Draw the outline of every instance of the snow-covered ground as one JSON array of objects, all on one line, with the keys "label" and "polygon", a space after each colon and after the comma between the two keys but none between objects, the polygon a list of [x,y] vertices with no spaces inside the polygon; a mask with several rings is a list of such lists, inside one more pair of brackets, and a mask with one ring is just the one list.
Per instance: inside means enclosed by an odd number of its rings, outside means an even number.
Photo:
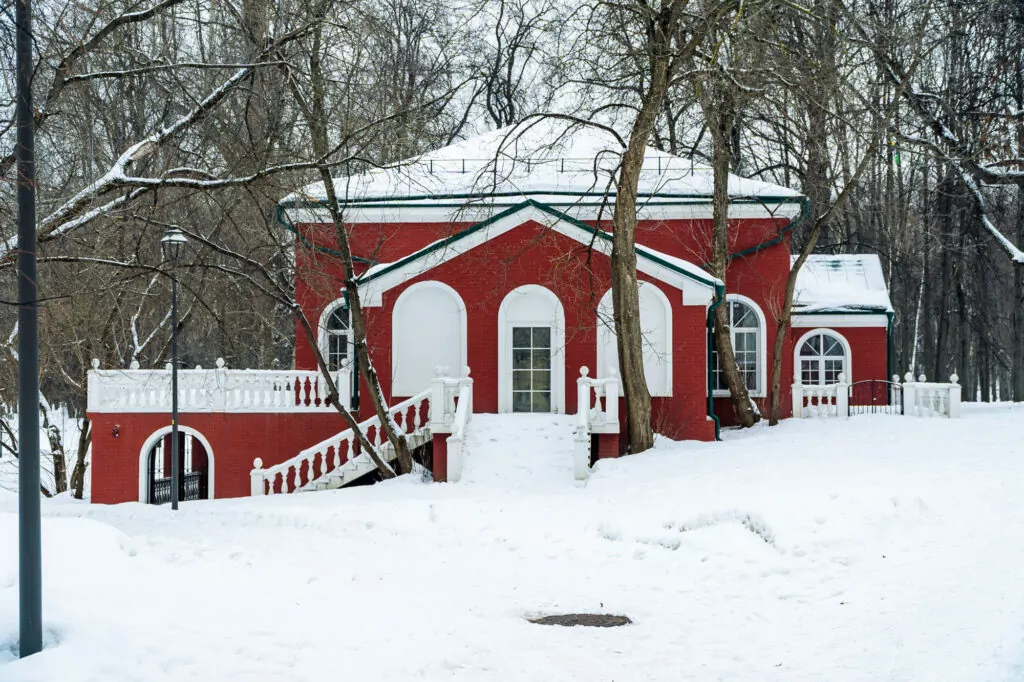
[{"label": "snow-covered ground", "polygon": [[[58,500],[44,501],[45,609],[48,649],[22,662],[12,659],[17,627],[16,516],[14,495],[0,491],[0,680],[19,680],[212,680],[497,680],[841,680],[1024,680],[1024,438],[1024,406],[965,406],[962,420],[878,417],[796,422],[727,435],[724,444],[661,443],[653,453],[602,463],[585,486],[572,481],[566,420],[553,416],[474,417],[463,483],[431,486],[411,477],[367,488],[269,498],[188,503],[178,512],[133,504],[109,507]],[[626,614],[635,624],[613,629],[561,628],[529,624],[528,616],[579,611]]]}]

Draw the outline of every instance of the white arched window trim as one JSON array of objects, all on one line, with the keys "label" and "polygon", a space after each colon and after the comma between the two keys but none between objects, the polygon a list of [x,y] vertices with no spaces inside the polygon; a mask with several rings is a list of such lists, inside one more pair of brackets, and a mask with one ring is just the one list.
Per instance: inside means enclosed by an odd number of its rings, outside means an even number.
[{"label": "white arched window trim", "polygon": [[799,338],[794,347],[794,363],[793,367],[794,377],[794,384],[802,384],[802,376],[800,360],[800,349],[807,340],[816,335],[823,334],[831,336],[840,342],[844,350],[843,374],[845,375],[847,383],[852,381],[852,349],[847,339],[840,333],[830,328],[815,328],[808,331]]},{"label": "white arched window trim", "polygon": [[554,303],[555,319],[523,319],[514,321],[517,326],[552,326],[551,375],[551,392],[552,412],[565,414],[565,314],[560,300],[552,291],[540,285],[531,284],[518,287],[509,292],[502,301],[498,313],[498,413],[507,413],[512,411],[512,372],[511,368],[512,342],[511,324],[508,318],[508,306],[514,297],[526,294],[541,294]]},{"label": "white arched window trim", "polygon": [[[401,342],[397,322],[401,315],[402,306],[416,293],[425,290],[431,290],[441,291],[456,302],[459,315],[459,333],[460,345],[458,366],[449,368],[450,376],[462,376],[463,368],[468,365],[468,357],[467,336],[468,324],[466,306],[458,291],[443,282],[432,280],[425,280],[414,284],[405,289],[397,298],[392,310],[392,395],[413,395],[419,391],[425,390],[426,386],[420,388],[400,386],[395,380],[397,373],[398,349]],[[430,368],[431,374],[434,368]]]},{"label": "white arched window trim", "polygon": [[[149,503],[148,458],[150,450],[164,437],[170,434],[172,430],[171,425],[160,429],[149,436],[143,445],[139,457],[139,501],[143,503]],[[201,443],[207,455],[207,499],[215,499],[215,462],[213,450],[208,440],[199,432],[193,428],[187,426],[179,425],[178,430],[180,434],[186,434],[190,435]]]},{"label": "white arched window trim", "polygon": [[[758,391],[749,391],[749,397],[763,398],[767,396],[767,350],[766,333],[767,327],[766,318],[761,308],[752,298],[739,294],[727,294],[726,302],[739,302],[744,304],[752,310],[757,318],[759,327],[758,332],[757,355],[757,371]],[[714,397],[729,397],[730,393],[727,389],[715,389],[713,393]],[[735,333],[730,325],[731,338],[735,350]]]},{"label": "white arched window trim", "polygon": [[[325,361],[329,364],[329,344],[328,323],[332,314],[339,308],[344,307],[346,302],[344,298],[339,298],[328,304],[324,309],[320,317],[318,325],[318,347]],[[346,365],[351,364],[354,350],[352,345],[351,328],[351,316],[349,316],[348,349]]]},{"label": "white arched window trim", "polygon": [[[601,298],[597,311],[597,360],[595,372],[595,378],[608,378],[610,368],[614,368],[618,371],[618,353],[610,354],[610,348],[615,347],[615,337],[613,314],[612,291],[610,288]],[[673,318],[671,302],[660,287],[641,279],[637,284],[643,292],[649,292],[658,299],[663,308],[666,323],[663,329],[656,330],[662,334],[661,339],[667,351],[663,359],[662,368],[665,390],[651,393],[652,397],[671,397],[673,388],[673,359],[672,332]],[[641,330],[649,333],[654,330]]]}]

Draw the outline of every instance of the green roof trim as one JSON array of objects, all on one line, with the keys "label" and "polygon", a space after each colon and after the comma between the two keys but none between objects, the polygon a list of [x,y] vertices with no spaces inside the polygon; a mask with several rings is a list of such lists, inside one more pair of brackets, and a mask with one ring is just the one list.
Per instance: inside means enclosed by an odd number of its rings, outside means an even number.
[{"label": "green roof trim", "polygon": [[[407,264],[425,257],[432,253],[445,248],[491,225],[496,222],[530,207],[537,209],[549,215],[583,230],[606,242],[611,243],[613,238],[611,234],[593,227],[552,207],[532,199],[528,199],[502,211],[479,223],[446,238],[433,243],[397,261],[358,279],[359,284],[365,284],[396,270]],[[645,247],[637,245],[636,254],[646,259],[701,284],[713,288],[720,286],[717,280],[699,276],[668,261],[651,252]]]},{"label": "green roof trim", "polygon": [[[559,196],[612,198],[616,196],[615,192],[600,193],[594,192],[562,191],[544,191],[538,190],[525,192],[492,192],[411,195],[394,197],[366,197],[348,201],[338,200],[341,205],[369,208],[419,207],[423,204],[409,204],[408,202],[449,199],[459,199],[516,198],[536,196]],[[638,193],[637,197],[680,199],[691,199],[684,202],[657,202],[657,205],[711,204],[711,194]],[[740,197],[730,198],[730,203],[749,204],[788,203],[801,203],[807,199],[801,196],[765,196],[763,197]],[[280,201],[278,206],[285,209],[292,208],[308,209],[325,208],[324,201],[315,199],[304,200],[298,199]],[[432,206],[442,208],[468,208],[464,201],[456,204],[437,204]],[[607,205],[607,200],[598,203],[588,204],[573,201],[570,205]],[[516,207],[522,202],[507,205]]]}]

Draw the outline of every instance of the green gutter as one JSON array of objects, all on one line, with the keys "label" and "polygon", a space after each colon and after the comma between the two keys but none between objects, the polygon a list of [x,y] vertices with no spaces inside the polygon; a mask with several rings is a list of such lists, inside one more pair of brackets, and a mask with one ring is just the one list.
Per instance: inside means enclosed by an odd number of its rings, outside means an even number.
[{"label": "green gutter", "polygon": [[714,340],[714,315],[717,308],[721,305],[725,298],[725,288],[723,284],[716,284],[715,288],[716,292],[715,299],[709,307],[707,315],[707,377],[707,414],[713,420],[715,428],[715,440],[720,441],[721,423],[714,410],[714,375],[712,363],[712,352]]},{"label": "green gutter", "polygon": [[[729,255],[729,259],[745,257],[759,252],[765,249],[782,243],[785,236],[799,226],[808,221],[811,217],[811,203],[809,198],[806,197],[792,198],[791,201],[799,201],[801,208],[797,218],[791,221],[779,232],[777,236],[751,247]],[[729,203],[733,203],[732,198]]]}]

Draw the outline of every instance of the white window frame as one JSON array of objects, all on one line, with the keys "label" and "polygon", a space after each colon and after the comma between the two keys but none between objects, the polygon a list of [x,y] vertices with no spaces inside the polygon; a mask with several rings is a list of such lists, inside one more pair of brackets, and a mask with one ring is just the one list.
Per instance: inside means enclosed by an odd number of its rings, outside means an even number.
[{"label": "white window frame", "polygon": [[[848,383],[852,381],[852,349],[847,339],[840,333],[830,328],[815,328],[807,332],[800,337],[794,347],[794,362],[793,366],[794,384],[803,385],[800,351],[805,342],[814,336],[819,335],[831,336],[839,341],[844,351],[842,373]],[[819,365],[819,383],[811,384],[816,386],[821,385],[822,373]]]},{"label": "white window frame", "polygon": [[[318,326],[318,347],[324,359],[325,363],[330,364],[329,349],[329,339],[331,335],[327,327],[329,321],[331,316],[337,309],[345,306],[345,298],[340,298],[333,301],[327,305],[321,315]],[[337,368],[339,370],[349,369],[353,361],[354,347],[352,335],[351,312],[349,309],[349,325],[348,332],[344,335],[347,336],[348,353],[344,365]]]},{"label": "white window frame", "polygon": [[[565,414],[565,368],[566,358],[565,335],[565,315],[561,301],[555,293],[540,285],[531,284],[516,287],[504,297],[498,311],[498,413],[512,413],[512,327],[551,327],[551,405],[553,414]],[[509,306],[515,297],[529,294],[540,295],[553,304],[554,318],[533,317],[521,319],[509,319]]]},{"label": "white window frame", "polygon": [[[737,302],[748,306],[754,313],[758,321],[757,346],[757,366],[756,370],[758,389],[754,391],[748,391],[750,397],[763,398],[767,396],[767,348],[766,333],[767,327],[766,318],[760,306],[752,299],[741,294],[733,294],[726,295],[726,303]],[[713,397],[729,397],[731,392],[727,389],[720,389],[714,388]],[[735,329],[732,325],[731,312],[730,308],[730,338],[735,350]],[[716,381],[713,367],[713,363],[709,363],[709,370],[712,374],[712,381]],[[710,351],[714,355],[715,351],[713,347]]]}]

